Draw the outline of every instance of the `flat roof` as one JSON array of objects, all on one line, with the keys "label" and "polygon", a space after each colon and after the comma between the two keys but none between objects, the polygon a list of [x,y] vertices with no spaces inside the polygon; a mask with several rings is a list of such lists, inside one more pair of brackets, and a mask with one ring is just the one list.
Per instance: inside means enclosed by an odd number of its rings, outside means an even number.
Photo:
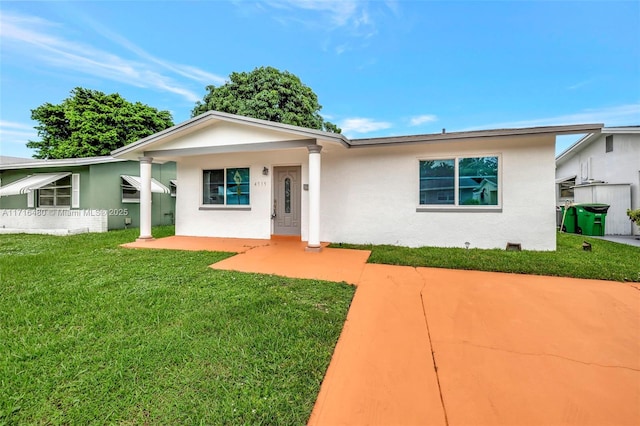
[{"label": "flat roof", "polygon": [[579,124],[571,125],[549,126],[503,129],[481,130],[453,132],[445,132],[433,134],[429,134],[359,139],[354,139],[349,141],[350,145],[355,147],[364,146],[368,146],[415,143],[436,142],[478,138],[506,137],[511,136],[550,134],[558,135],[565,134],[599,133],[605,124]]}]

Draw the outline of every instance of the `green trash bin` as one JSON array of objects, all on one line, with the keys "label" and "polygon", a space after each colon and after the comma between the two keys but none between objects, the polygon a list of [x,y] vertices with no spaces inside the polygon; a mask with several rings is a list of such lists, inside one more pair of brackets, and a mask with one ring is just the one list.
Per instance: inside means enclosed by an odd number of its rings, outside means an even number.
[{"label": "green trash bin", "polygon": [[563,220],[561,226],[561,231],[569,233],[576,233],[578,225],[577,220],[576,212],[576,208],[573,206],[568,207],[565,213],[565,207],[562,205],[561,210],[563,216]]},{"label": "green trash bin", "polygon": [[605,231],[606,215],[610,206],[606,204],[579,204],[574,206],[577,218],[577,233],[592,236],[604,236]]}]

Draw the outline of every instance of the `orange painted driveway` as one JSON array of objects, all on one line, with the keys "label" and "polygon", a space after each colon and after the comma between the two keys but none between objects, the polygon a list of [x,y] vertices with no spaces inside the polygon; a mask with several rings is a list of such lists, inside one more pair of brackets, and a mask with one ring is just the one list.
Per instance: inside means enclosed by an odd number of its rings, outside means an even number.
[{"label": "orange painted driveway", "polygon": [[[243,253],[214,264],[213,268],[350,282],[357,285],[357,290],[308,425],[640,425],[640,286],[616,282],[384,265],[365,264],[369,252],[326,248],[320,253],[305,253],[301,242],[292,239],[229,241],[225,245],[221,239],[203,239],[195,246]],[[135,247],[151,247],[152,243],[131,243]],[[187,242],[174,239],[171,249]]]}]

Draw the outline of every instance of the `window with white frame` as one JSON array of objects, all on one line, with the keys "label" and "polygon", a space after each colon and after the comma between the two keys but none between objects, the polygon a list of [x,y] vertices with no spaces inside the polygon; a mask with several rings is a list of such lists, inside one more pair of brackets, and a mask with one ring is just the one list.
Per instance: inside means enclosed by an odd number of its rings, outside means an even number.
[{"label": "window with white frame", "polygon": [[248,167],[246,168],[233,168],[209,170],[203,170],[203,197],[202,201],[203,205],[250,205],[250,172]]},{"label": "window with white frame", "polygon": [[499,156],[485,156],[483,157],[459,157],[425,160],[419,160],[419,204],[425,206],[498,206],[500,198],[499,167]]},{"label": "window with white frame", "polygon": [[71,174],[47,185],[38,190],[38,205],[41,207],[71,207],[72,185]]}]

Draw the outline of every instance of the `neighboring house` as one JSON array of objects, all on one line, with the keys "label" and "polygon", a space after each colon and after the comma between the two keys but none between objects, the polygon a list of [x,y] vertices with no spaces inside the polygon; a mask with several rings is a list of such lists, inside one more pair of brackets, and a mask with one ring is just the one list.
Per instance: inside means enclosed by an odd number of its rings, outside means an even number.
[{"label": "neighboring house", "polygon": [[640,235],[640,230],[629,219],[626,213],[627,209],[640,209],[640,126],[631,126],[627,127],[617,127],[603,128],[601,132],[588,134],[556,157],[556,203],[561,206],[570,203],[601,203],[610,205],[605,224],[605,235]]},{"label": "neighboring house", "polygon": [[[102,232],[112,229],[139,226],[140,209],[139,205],[140,183],[138,162],[106,157],[53,160],[35,160],[16,162],[0,163],[0,232],[40,232],[55,233]],[[175,208],[175,163],[154,164],[152,186],[152,225],[173,224]]]},{"label": "neighboring house", "polygon": [[[210,111],[187,121],[114,151],[113,157],[140,161],[140,176],[147,183],[152,162],[175,161],[180,188],[176,202],[176,235],[268,239],[273,235],[296,235],[306,242],[309,250],[318,250],[321,241],[426,246],[505,248],[509,242],[530,250],[556,250],[556,239],[554,181],[555,138],[559,134],[598,132],[602,124],[493,130],[351,140],[341,135],[218,112]],[[148,213],[143,213],[140,240],[151,239],[151,223]],[[141,211],[147,211],[150,192],[142,184]]]}]

